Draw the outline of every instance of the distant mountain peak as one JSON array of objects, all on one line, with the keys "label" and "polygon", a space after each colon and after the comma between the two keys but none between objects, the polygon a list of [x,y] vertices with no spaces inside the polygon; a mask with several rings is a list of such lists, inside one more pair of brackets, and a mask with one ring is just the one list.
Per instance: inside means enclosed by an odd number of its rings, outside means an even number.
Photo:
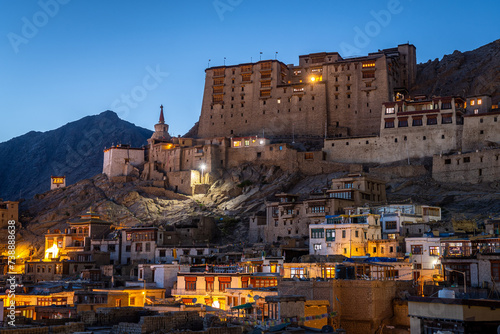
[{"label": "distant mountain peak", "polygon": [[89,178],[102,172],[103,156],[103,149],[110,146],[114,143],[125,143],[139,147],[146,144],[153,132],[120,119],[114,111],[106,110],[97,115],[87,116],[50,131],[42,132],[31,131],[25,134],[0,144],[0,161],[8,161],[12,163],[0,165],[0,198],[7,200],[15,200],[20,197],[25,198],[31,197],[37,193],[43,193],[50,189],[50,175],[62,175],[66,176],[67,185]]}]

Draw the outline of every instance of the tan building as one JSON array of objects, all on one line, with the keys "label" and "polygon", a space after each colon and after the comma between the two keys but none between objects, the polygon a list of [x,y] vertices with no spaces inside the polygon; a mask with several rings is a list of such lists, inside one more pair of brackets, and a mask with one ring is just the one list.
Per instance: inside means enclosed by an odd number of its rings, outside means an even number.
[{"label": "tan building", "polygon": [[416,60],[415,47],[409,43],[394,48],[382,50],[362,57],[343,59],[337,52],[308,54],[299,56],[299,66],[287,65],[275,59],[237,65],[207,68],[204,93],[198,135],[204,138],[223,136],[251,136],[264,132],[269,137],[285,136],[292,138],[292,133],[298,137],[305,136],[320,138],[326,136],[331,137],[341,135],[370,135],[379,133],[380,115],[378,110],[383,102],[393,100],[394,88],[401,87],[410,88],[416,77]]},{"label": "tan building", "polygon": [[256,299],[248,297],[248,295],[260,295],[260,289],[277,286],[279,274],[270,273],[255,273],[251,274],[231,273],[220,273],[207,272],[203,273],[178,273],[177,280],[177,286],[172,291],[172,295],[177,299],[188,305],[197,303],[212,306],[224,310],[228,310],[232,307],[242,305],[250,302],[254,302]]},{"label": "tan building", "polygon": [[408,307],[411,329],[411,333],[496,333],[497,329],[500,325],[500,301],[497,300],[473,299],[438,298],[434,297],[418,297],[410,296],[408,303]]},{"label": "tan building", "polygon": [[381,239],[380,215],[364,214],[362,215],[335,215],[327,216],[325,221],[321,224],[313,224],[309,225],[310,234],[309,253],[317,255],[342,255],[347,257],[358,256],[364,256],[369,253],[368,244],[368,240],[374,240]]},{"label": "tan building", "polygon": [[55,259],[66,255],[70,252],[87,251],[91,251],[91,239],[95,239],[104,238],[111,230],[112,223],[107,221],[102,220],[100,215],[94,212],[87,212],[78,219],[67,222],[68,227],[64,232],[57,229],[51,232],[50,230],[45,235],[45,259]]},{"label": "tan building", "polygon": [[15,223],[19,223],[19,202],[15,201],[2,201],[0,198],[0,227],[5,229],[8,225],[8,221],[15,221]]},{"label": "tan building", "polygon": [[[324,192],[320,192],[316,194],[311,194],[308,199],[300,200],[298,195],[281,193],[275,195],[278,201],[266,203],[266,227],[260,229],[264,229],[265,242],[269,243],[281,240],[288,237],[299,238],[309,238],[309,224],[320,224],[325,221],[325,217],[329,215],[342,214],[353,209],[355,207],[367,203],[386,202],[385,184],[384,182],[362,174],[350,174],[346,177],[332,180],[331,188]],[[251,231],[260,231],[250,226]],[[258,223],[257,219],[250,222]]]},{"label": "tan building", "polygon": [[59,189],[57,188],[62,188],[66,187],[66,177],[64,176],[51,176],[51,186],[50,190]]}]

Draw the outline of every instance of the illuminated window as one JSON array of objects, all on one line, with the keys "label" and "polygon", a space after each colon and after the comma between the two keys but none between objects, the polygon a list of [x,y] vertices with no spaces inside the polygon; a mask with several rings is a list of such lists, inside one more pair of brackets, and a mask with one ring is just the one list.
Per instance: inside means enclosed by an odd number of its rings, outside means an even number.
[{"label": "illuminated window", "polygon": [[368,68],[375,67],[375,62],[373,61],[371,62],[366,62],[362,64],[362,68]]},{"label": "illuminated window", "polygon": [[335,268],[333,267],[325,267],[324,270],[324,278],[335,278]]},{"label": "illuminated window", "polygon": [[233,147],[240,147],[241,145],[241,141],[234,141],[233,143]]},{"label": "illuminated window", "polygon": [[388,114],[394,114],[395,112],[395,108],[393,107],[387,107],[385,113]]},{"label": "illuminated window", "polygon": [[478,105],[481,105],[482,103],[482,99],[478,99],[477,102]]},{"label": "illuminated window", "polygon": [[245,146],[249,146],[250,145],[250,141],[249,140],[245,140],[244,143]]},{"label": "illuminated window", "polygon": [[429,246],[429,255],[432,256],[439,256],[439,246]]},{"label": "illuminated window", "polygon": [[322,249],[322,245],[320,244],[314,244],[314,250],[321,250]]}]

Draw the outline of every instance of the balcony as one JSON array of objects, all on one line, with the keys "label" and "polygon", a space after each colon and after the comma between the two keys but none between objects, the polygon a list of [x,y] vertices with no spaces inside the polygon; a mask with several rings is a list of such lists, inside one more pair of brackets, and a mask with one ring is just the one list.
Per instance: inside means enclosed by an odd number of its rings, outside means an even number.
[{"label": "balcony", "polygon": [[326,213],[327,214],[329,213],[324,211],[323,212],[319,211],[308,211],[306,214],[307,217],[325,217]]},{"label": "balcony", "polygon": [[[208,295],[212,296],[215,295],[219,295],[223,296],[226,292],[220,292],[218,288],[214,288],[214,291],[208,291],[205,289],[188,290],[184,289],[172,289],[171,294],[174,296],[189,296],[204,295]],[[204,281],[203,284],[204,286]]]},{"label": "balcony", "polygon": [[447,247],[443,248],[442,254],[443,258],[449,259],[460,258],[475,258],[478,254],[487,255],[496,255],[500,256],[500,247],[488,245],[478,245],[476,246],[465,246]]}]

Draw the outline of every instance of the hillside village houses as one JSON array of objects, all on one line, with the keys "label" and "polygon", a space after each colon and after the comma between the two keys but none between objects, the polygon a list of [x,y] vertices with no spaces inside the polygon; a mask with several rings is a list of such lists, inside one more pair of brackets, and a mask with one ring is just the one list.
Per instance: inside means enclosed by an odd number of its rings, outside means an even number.
[{"label": "hillside village houses", "polygon": [[[499,179],[498,118],[500,113],[489,96],[412,97],[408,94],[416,77],[415,47],[408,43],[359,57],[344,59],[337,53],[319,53],[299,56],[299,65],[286,65],[276,60],[208,68],[197,138],[170,137],[162,105],[155,131],[145,147],[113,146],[104,150],[103,172],[112,182],[147,181],[151,187],[189,195],[205,194],[225,170],[249,162],[307,175],[337,173],[324,187],[307,194],[289,193],[286,189],[266,197],[264,212],[253,212],[248,222],[247,240],[241,246],[216,244],[220,233],[217,216],[186,217],[185,221],[165,226],[143,226],[125,227],[90,209],[78,219],[68,221],[65,229],[49,229],[45,235],[44,258],[24,261],[24,273],[17,276],[23,286],[16,289],[17,315],[34,320],[98,318],[116,308],[127,314],[132,309],[151,312],[191,310],[223,314],[223,318],[245,319],[267,327],[293,319],[321,330],[324,324],[346,327],[351,332],[375,332],[383,323],[410,328],[437,326],[422,307],[437,295],[457,297],[438,299],[444,310],[454,310],[454,305],[482,305],[478,298],[489,298],[500,293],[500,242],[497,219],[485,222],[484,234],[476,235],[439,229],[442,217],[441,208],[424,203],[388,202],[385,181],[365,171],[364,163],[409,162],[414,158],[433,158],[433,178],[440,181],[478,183]],[[18,202],[0,202],[1,222],[18,215]],[[8,294],[3,294],[4,309],[12,300]],[[455,320],[461,323],[484,321],[465,318]],[[3,272],[7,273],[7,261],[2,261]],[[499,318],[489,323],[500,324]]]}]

